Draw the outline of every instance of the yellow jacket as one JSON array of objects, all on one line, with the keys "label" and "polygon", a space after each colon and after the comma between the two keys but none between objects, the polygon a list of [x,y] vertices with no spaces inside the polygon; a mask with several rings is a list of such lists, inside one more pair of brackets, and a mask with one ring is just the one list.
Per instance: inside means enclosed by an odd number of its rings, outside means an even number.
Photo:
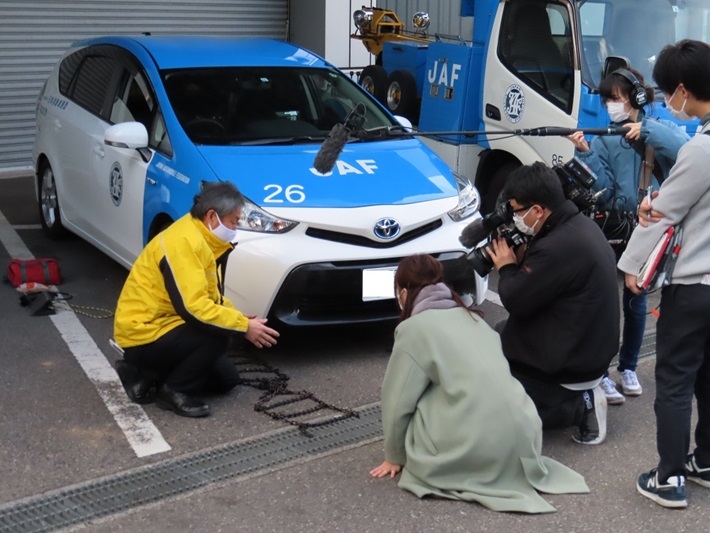
[{"label": "yellow jacket", "polygon": [[151,343],[176,327],[185,323],[220,334],[229,334],[235,331],[245,332],[248,327],[248,318],[235,308],[223,294],[223,279],[228,255],[233,249],[233,245],[222,241],[212,234],[202,221],[194,218],[188,213],[150,241],[138,257],[131,269],[118,301],[114,324],[114,338],[123,349]]}]

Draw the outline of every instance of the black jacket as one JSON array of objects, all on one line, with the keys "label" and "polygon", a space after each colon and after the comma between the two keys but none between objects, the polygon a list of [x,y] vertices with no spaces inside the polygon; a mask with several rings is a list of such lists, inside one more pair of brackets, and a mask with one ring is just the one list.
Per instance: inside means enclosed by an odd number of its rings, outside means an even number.
[{"label": "black jacket", "polygon": [[514,371],[538,380],[559,384],[585,382],[601,377],[618,350],[620,313],[615,256],[600,228],[589,218],[580,213],[571,200],[566,202],[553,211],[539,232],[529,241],[527,251],[520,265],[507,265],[500,269],[499,293],[503,304],[510,316],[501,334],[503,351]]}]

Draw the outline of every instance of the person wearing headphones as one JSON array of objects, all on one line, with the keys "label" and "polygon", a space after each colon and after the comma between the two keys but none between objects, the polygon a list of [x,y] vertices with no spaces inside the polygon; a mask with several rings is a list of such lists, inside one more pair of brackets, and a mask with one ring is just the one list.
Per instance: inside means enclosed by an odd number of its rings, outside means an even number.
[{"label": "person wearing headphones", "polygon": [[[599,193],[596,205],[597,215],[607,236],[619,258],[635,225],[641,194],[650,186],[657,190],[675,162],[679,149],[690,139],[685,130],[670,121],[651,118],[651,105],[654,100],[654,88],[644,85],[644,79],[638,71],[630,68],[616,70],[605,77],[599,85],[599,91],[611,119],[612,126],[621,126],[630,129],[625,136],[597,136],[589,144],[581,131],[567,137],[575,146],[575,155],[592,169],[598,178],[593,189]],[[624,321],[618,367],[621,389],[624,395],[635,396],[642,394],[642,388],[635,373],[645,329],[647,309],[647,293],[635,294],[625,286],[622,297]],[[623,404],[625,399],[607,372],[601,384],[609,404]]]}]

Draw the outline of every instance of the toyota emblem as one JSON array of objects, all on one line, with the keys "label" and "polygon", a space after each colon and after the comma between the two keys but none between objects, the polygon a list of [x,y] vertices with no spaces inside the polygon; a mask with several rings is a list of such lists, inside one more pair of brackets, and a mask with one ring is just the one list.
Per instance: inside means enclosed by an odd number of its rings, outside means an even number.
[{"label": "toyota emblem", "polygon": [[401,228],[399,224],[395,219],[391,218],[382,218],[376,222],[373,231],[376,236],[381,239],[392,239],[398,236],[400,232]]}]

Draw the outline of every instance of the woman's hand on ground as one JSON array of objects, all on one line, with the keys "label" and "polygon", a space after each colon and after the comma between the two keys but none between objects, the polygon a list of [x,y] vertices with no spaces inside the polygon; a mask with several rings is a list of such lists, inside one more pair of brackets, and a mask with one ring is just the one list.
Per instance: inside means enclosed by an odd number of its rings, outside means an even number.
[{"label": "woman's hand on ground", "polygon": [[369,472],[372,477],[379,478],[385,477],[388,475],[392,478],[394,478],[396,474],[400,472],[402,467],[403,466],[395,464],[385,461],[382,464],[376,467]]}]

